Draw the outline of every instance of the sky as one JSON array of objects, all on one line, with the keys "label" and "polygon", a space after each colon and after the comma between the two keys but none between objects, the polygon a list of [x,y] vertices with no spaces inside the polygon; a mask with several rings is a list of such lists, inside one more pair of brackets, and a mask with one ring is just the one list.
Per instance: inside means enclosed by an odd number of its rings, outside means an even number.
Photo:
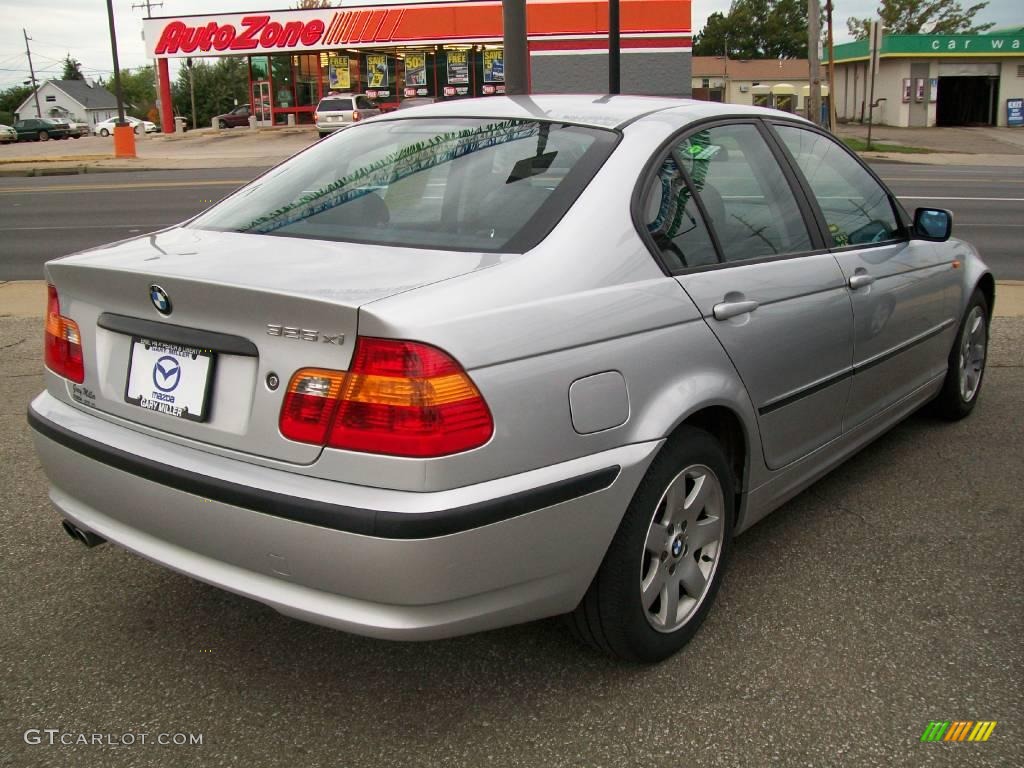
[{"label": "sky", "polygon": [[[63,57],[69,53],[82,64],[83,73],[90,77],[103,76],[109,78],[112,68],[105,0],[0,0],[0,89],[20,84],[29,77],[22,28],[28,32],[37,79],[57,78],[61,75]],[[145,8],[132,8],[145,0],[114,0],[113,4],[121,68],[132,68],[147,64],[141,31]],[[164,6],[151,9],[154,16],[166,16],[218,12],[240,12],[292,5],[288,0],[164,0]],[[992,0],[979,17],[979,22],[995,22],[997,26],[1024,25],[1024,13],[1019,0]],[[847,40],[845,20],[849,16],[869,16],[878,5],[878,0],[834,0],[834,18],[837,43]],[[693,0],[693,31],[700,31],[711,12],[728,10],[730,0]],[[974,0],[963,0],[962,5],[968,5]]]}]

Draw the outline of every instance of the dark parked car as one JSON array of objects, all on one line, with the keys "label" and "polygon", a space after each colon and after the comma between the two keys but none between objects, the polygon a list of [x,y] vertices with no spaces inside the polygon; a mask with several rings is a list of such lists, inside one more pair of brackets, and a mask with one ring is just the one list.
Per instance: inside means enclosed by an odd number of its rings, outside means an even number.
[{"label": "dark parked car", "polygon": [[48,119],[37,118],[16,121],[14,125],[18,140],[46,141],[52,138],[56,139],[65,138],[69,135],[68,128]]},{"label": "dark parked car", "polygon": [[249,118],[251,114],[249,103],[239,106],[227,113],[216,117],[217,124],[219,128],[242,127],[247,127],[249,124]]}]

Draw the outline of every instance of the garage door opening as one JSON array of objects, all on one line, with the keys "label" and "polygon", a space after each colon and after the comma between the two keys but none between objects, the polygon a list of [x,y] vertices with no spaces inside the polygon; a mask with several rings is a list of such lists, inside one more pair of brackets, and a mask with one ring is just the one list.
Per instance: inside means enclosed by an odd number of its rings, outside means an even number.
[{"label": "garage door opening", "polygon": [[995,126],[997,115],[997,99],[999,80],[998,76],[939,76],[936,111],[936,121],[938,126]]}]

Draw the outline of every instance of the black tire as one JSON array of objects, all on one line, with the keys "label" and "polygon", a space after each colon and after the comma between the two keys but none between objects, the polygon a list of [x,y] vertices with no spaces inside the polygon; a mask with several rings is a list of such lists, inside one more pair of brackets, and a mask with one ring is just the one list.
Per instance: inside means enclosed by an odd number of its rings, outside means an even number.
[{"label": "black tire", "polygon": [[[963,316],[952,348],[949,355],[947,372],[941,391],[933,402],[933,410],[942,418],[952,421],[963,419],[973,411],[979,397],[984,378],[984,370],[987,354],[990,320],[988,302],[982,291],[976,289],[969,302]],[[980,366],[971,364],[970,368],[976,372],[976,384],[965,392],[961,379],[963,367],[962,355],[967,335],[973,332],[981,331],[983,335]],[[975,322],[979,318],[981,325],[975,329]]]},{"label": "black tire", "polygon": [[80,138],[80,134],[76,134],[71,137],[75,139],[76,139]]},{"label": "black tire", "polygon": [[139,126],[134,126],[133,131],[134,135],[139,135],[141,131]]},{"label": "black tire", "polygon": [[50,137],[49,133],[45,130],[40,130],[37,135],[37,139],[40,141],[48,141]]},{"label": "black tire", "polygon": [[[573,636],[613,657],[640,662],[658,662],[674,654],[692,638],[704,620],[720,587],[731,550],[735,510],[734,482],[728,461],[719,443],[703,430],[683,426],[673,437],[654,460],[640,484],[611,543],[600,568],[579,606],[567,617]],[[715,543],[717,560],[710,564],[711,572],[701,595],[677,628],[655,629],[652,611],[644,606],[641,595],[643,573],[656,565],[645,542],[655,520],[665,513],[664,497],[669,488],[682,477],[684,470],[693,467],[707,469],[718,480],[721,496],[716,502],[721,514],[705,521],[721,519],[721,539]],[[674,541],[683,538],[679,554],[661,553],[659,569],[675,562],[682,569],[690,556],[699,564],[707,557],[708,547],[689,551],[682,529],[677,529],[673,543],[665,545],[675,550]],[[657,597],[652,605],[657,605],[665,597]]]},{"label": "black tire", "polygon": [[218,124],[219,129],[226,129],[230,127],[225,120],[220,120],[219,119]]},{"label": "black tire", "polygon": [[98,134],[102,137],[108,137],[110,134],[109,130],[106,128],[101,128]]}]

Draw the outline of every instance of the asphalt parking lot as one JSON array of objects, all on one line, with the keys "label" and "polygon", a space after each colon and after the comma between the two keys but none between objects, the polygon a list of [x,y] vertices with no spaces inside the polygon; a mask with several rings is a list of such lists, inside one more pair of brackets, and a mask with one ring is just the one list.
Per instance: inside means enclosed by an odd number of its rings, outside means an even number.
[{"label": "asphalt parking lot", "polygon": [[[660,666],[619,665],[574,644],[556,619],[444,642],[401,644],[359,638],[291,620],[251,602],[157,567],[110,545],[89,551],[65,537],[50,506],[25,419],[26,404],[41,388],[40,320],[0,316],[0,458],[3,468],[0,515],[3,537],[0,716],[0,764],[22,766],[784,766],[1011,766],[1024,764],[1023,597],[1021,477],[1024,461],[1024,318],[996,318],[984,392],[973,417],[955,425],[916,415],[740,538],[715,611],[689,648]],[[986,743],[920,743],[929,720],[993,720],[999,723]],[[99,734],[133,746],[59,745],[62,735]],[[200,734],[202,745],[156,744],[160,734]],[[26,744],[28,730],[60,729],[55,743]]]}]

